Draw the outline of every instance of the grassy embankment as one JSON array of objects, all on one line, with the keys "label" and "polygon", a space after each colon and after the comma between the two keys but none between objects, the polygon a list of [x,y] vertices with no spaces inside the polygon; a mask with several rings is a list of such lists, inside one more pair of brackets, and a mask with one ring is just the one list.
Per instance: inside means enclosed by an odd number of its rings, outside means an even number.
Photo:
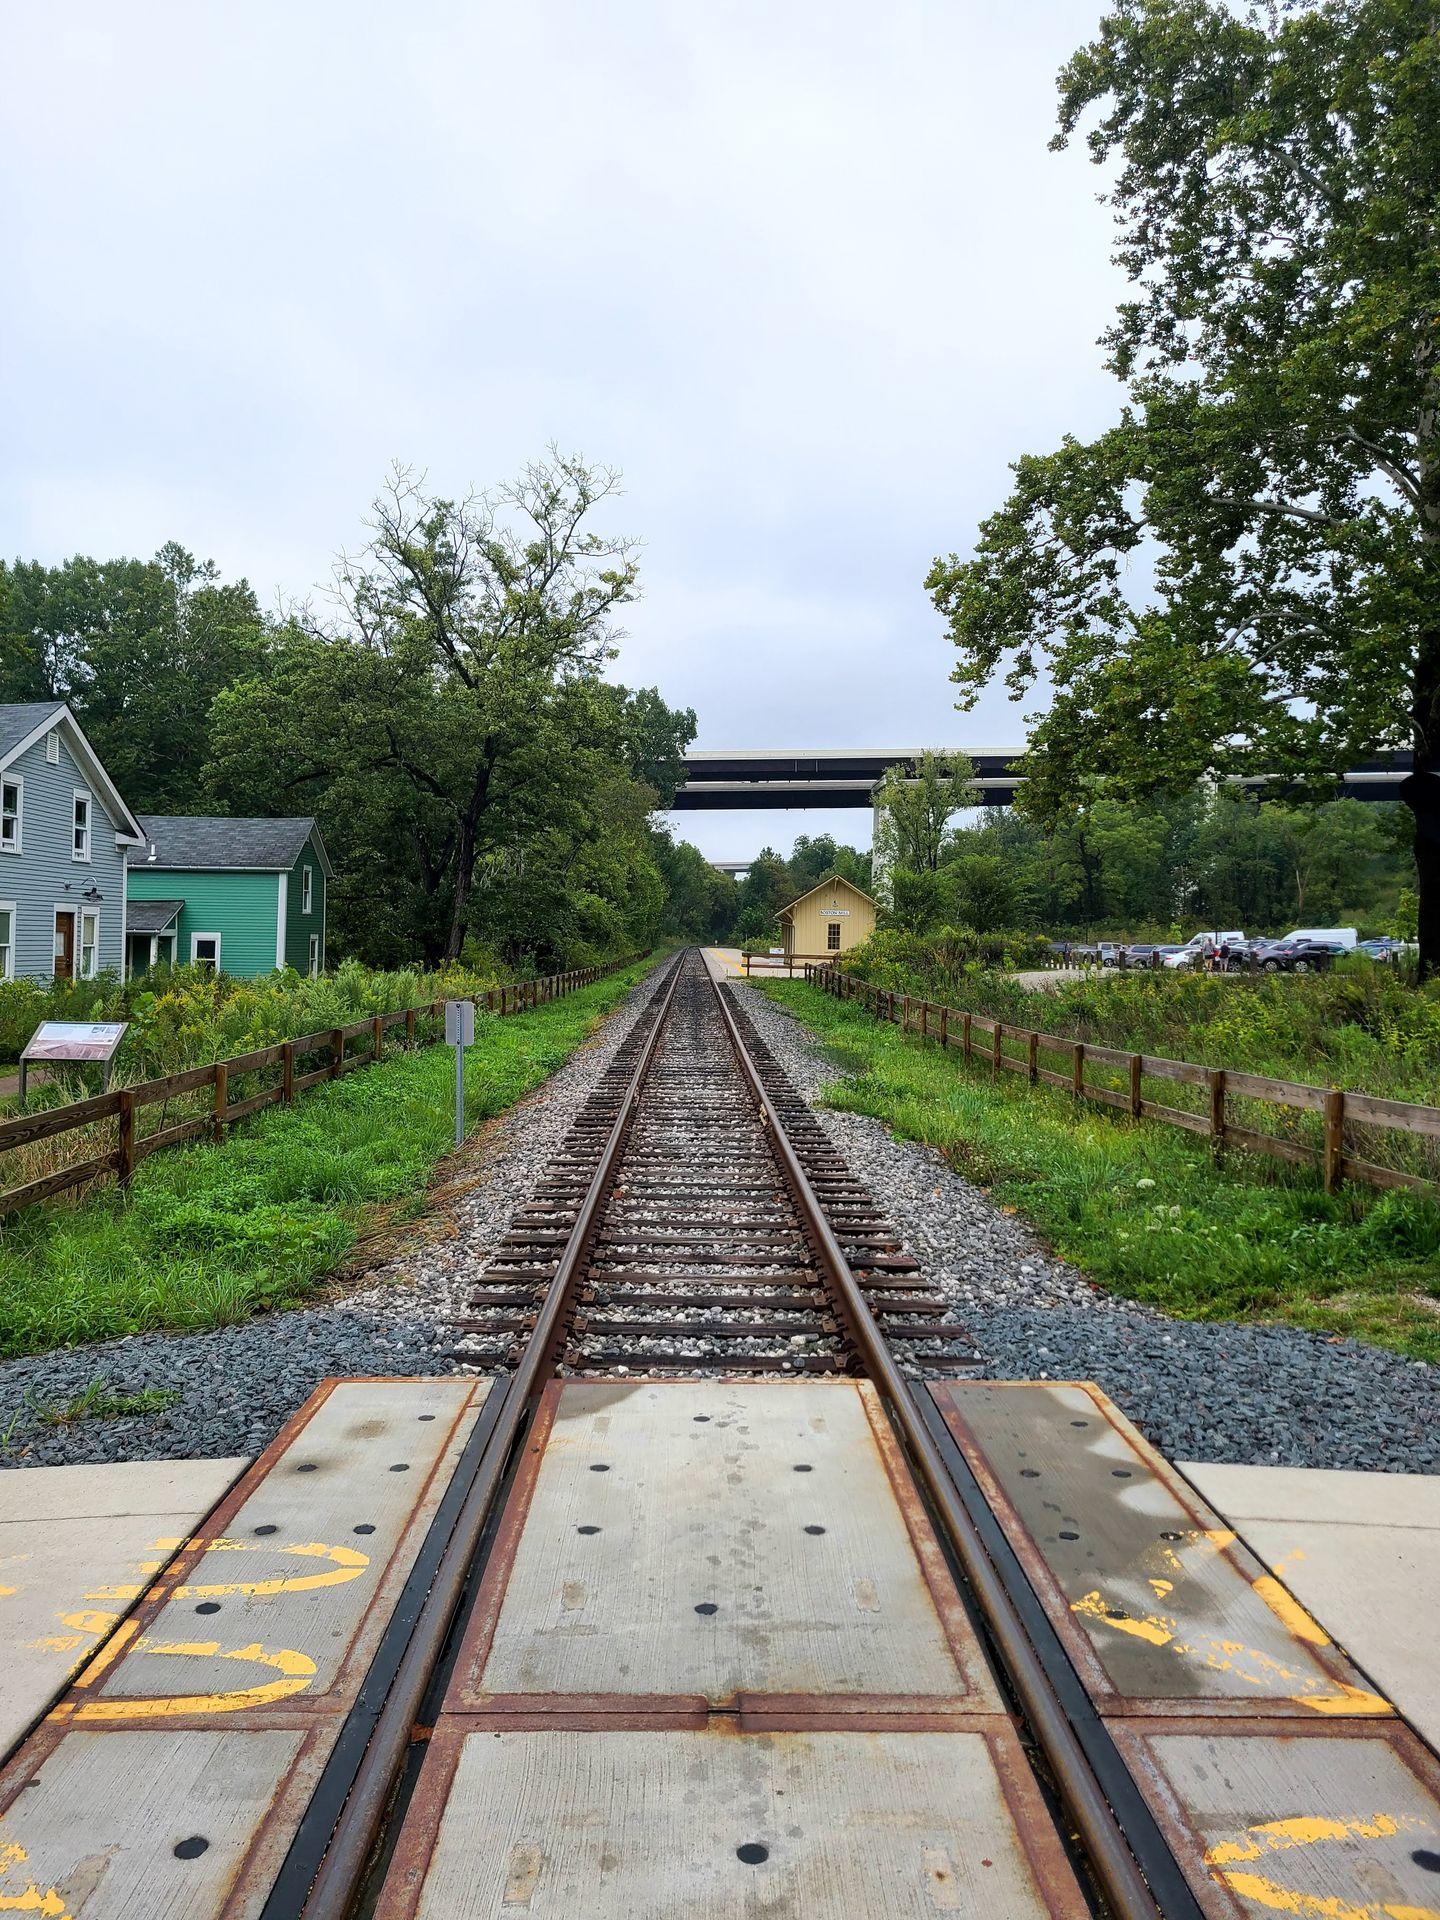
[{"label": "grassy embankment", "polygon": [[[302,1094],[293,1108],[271,1108],[238,1125],[224,1144],[185,1147],[143,1161],[127,1200],[112,1188],[99,1189],[75,1203],[35,1207],[0,1228],[0,1356],[39,1351],[161,1327],[194,1329],[236,1322],[264,1309],[298,1305],[349,1257],[360,1238],[420,1213],[429,1176],[453,1145],[454,1053],[443,1044],[392,1055],[375,1067]],[[470,1129],[508,1108],[562,1065],[648,967],[641,963],[526,1014],[477,1020],[477,1040],[466,1060],[466,1115]]]},{"label": "grassy embankment", "polygon": [[[962,1173],[989,1189],[996,1202],[1030,1219],[1052,1247],[1104,1287],[1186,1318],[1278,1321],[1361,1339],[1440,1363],[1440,1205],[1415,1196],[1350,1186],[1328,1197],[1313,1176],[1239,1153],[1215,1164],[1205,1144],[1178,1130],[1074,1102],[1067,1094],[1008,1075],[993,1084],[987,1065],[971,1066],[801,982],[766,981],[760,989],[797,1015],[822,1038],[845,1076],[825,1095],[829,1106],[877,1117],[897,1135],[935,1146]],[[994,990],[1002,1018],[1021,1020],[1017,989],[1002,981]],[[1046,995],[1045,1011],[1028,1024],[1073,1034]],[[982,991],[973,984],[959,1004],[981,1011]],[[1281,1071],[1268,1061],[1252,1070]]]}]

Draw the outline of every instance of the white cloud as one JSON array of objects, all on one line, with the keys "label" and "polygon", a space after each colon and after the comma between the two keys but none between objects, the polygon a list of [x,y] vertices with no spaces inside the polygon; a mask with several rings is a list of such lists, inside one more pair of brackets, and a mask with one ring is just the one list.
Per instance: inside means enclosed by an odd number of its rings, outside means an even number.
[{"label": "white cloud", "polygon": [[[963,549],[1005,490],[1007,461],[1110,418],[1115,398],[1094,343],[1119,289],[1095,175],[1080,154],[1050,156],[1055,69],[1094,30],[1099,0],[1032,0],[1023,8],[845,0],[633,0],[392,6],[263,0],[230,10],[151,2],[117,28],[114,7],[78,0],[9,21],[3,160],[7,298],[0,312],[0,550],[54,558],[73,551],[151,551],[169,537],[292,597],[325,580],[393,456],[422,465],[445,491],[500,480],[552,439],[625,469],[627,493],[615,519],[647,540],[647,591],[618,671],[699,710],[702,741],[724,745],[1017,739],[1019,714],[997,695],[969,720],[952,713],[947,644],[920,584],[934,552]],[[741,841],[760,821],[743,815],[706,823]],[[819,817],[789,814],[789,830],[819,830]]]}]

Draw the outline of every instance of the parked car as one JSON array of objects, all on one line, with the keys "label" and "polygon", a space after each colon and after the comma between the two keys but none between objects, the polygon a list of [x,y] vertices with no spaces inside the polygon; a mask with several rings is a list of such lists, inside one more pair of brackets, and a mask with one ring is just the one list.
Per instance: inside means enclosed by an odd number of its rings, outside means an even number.
[{"label": "parked car", "polygon": [[1202,964],[1209,955],[1215,952],[1223,945],[1245,946],[1245,934],[1239,930],[1222,930],[1197,933],[1183,946],[1165,957],[1163,963],[1167,968],[1176,969]]},{"label": "parked car", "polygon": [[1104,967],[1118,968],[1120,961],[1120,950],[1114,943],[1103,941],[1097,944],[1096,952],[1100,965]]},{"label": "parked car", "polygon": [[1359,942],[1357,950],[1366,953],[1371,959],[1381,962],[1392,962],[1398,960],[1406,950],[1406,943],[1388,936],[1381,936]]},{"label": "parked car", "polygon": [[1336,958],[1351,950],[1337,943],[1310,941],[1294,942],[1287,939],[1268,947],[1260,957],[1259,964],[1262,971],[1273,973],[1285,971],[1303,974],[1328,968]]},{"label": "parked car", "polygon": [[1319,944],[1351,951],[1357,944],[1357,931],[1354,927],[1330,928],[1312,928],[1297,928],[1282,936],[1280,945],[1308,944]]}]

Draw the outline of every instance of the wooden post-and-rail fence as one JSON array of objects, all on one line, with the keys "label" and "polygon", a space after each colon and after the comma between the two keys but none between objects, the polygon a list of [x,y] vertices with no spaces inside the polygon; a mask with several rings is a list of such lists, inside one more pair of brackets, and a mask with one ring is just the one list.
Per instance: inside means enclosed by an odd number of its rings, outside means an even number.
[{"label": "wooden post-and-rail fence", "polygon": [[[271,1104],[290,1105],[303,1091],[382,1060],[386,1034],[402,1028],[406,1047],[416,1046],[419,1022],[442,1020],[444,999],[298,1036],[251,1052],[45,1110],[0,1121],[0,1155],[115,1118],[115,1143],[109,1150],[0,1192],[0,1217],[107,1176],[127,1185],[139,1163],[156,1152],[207,1137],[219,1141],[232,1124]],[[589,967],[502,986],[472,997],[476,1008],[499,1017],[528,1011],[592,984],[644,957],[636,954],[600,967]],[[207,1110],[143,1133],[139,1118],[146,1108],[210,1088]],[[230,1089],[241,1076],[279,1068],[277,1081],[236,1101]]]},{"label": "wooden post-and-rail fence", "polygon": [[[872,1015],[960,1053],[966,1062],[983,1061],[995,1075],[1009,1070],[1140,1119],[1157,1120],[1206,1137],[1216,1151],[1234,1147],[1317,1169],[1327,1192],[1334,1192],[1344,1179],[1436,1196],[1437,1178],[1378,1163],[1347,1150],[1347,1129],[1363,1128],[1404,1135],[1425,1142],[1431,1153],[1440,1155],[1440,1108],[1131,1052],[1038,1031],[896,993],[825,964],[805,967],[805,978],[836,998],[860,1002]],[[1234,1103],[1252,1103],[1318,1116],[1318,1144],[1237,1124]],[[1191,1085],[1201,1091],[1198,1109],[1178,1107],[1145,1095],[1146,1081]],[[1086,1076],[1087,1066],[1107,1070],[1122,1084],[1106,1085]],[[1041,1053],[1060,1057],[1055,1068],[1040,1065]]]}]

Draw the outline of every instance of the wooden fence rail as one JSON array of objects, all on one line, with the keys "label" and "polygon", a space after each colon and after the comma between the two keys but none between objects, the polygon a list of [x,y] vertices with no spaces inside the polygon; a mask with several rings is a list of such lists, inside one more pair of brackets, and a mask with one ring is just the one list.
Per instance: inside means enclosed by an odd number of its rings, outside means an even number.
[{"label": "wooden fence rail", "polygon": [[[805,978],[838,999],[859,1001],[872,1015],[988,1065],[994,1075],[1008,1070],[1126,1113],[1132,1118],[1157,1120],[1207,1137],[1216,1152],[1231,1146],[1319,1170],[1326,1192],[1334,1192],[1345,1179],[1435,1196],[1437,1177],[1385,1165],[1350,1150],[1355,1128],[1396,1133],[1427,1144],[1419,1157],[1432,1158],[1428,1143],[1440,1140],[1440,1108],[1131,1052],[1034,1030],[889,991],[828,964],[806,965]],[[1249,1119],[1248,1103],[1274,1108],[1319,1132],[1314,1142],[1240,1124],[1237,1105]],[[1194,1086],[1198,1105],[1188,1109],[1145,1094],[1146,1082]],[[1087,1068],[1108,1070],[1120,1084],[1105,1084],[1087,1075]],[[1063,1070],[1040,1064],[1042,1054],[1064,1056]]]},{"label": "wooden fence rail", "polygon": [[[0,1218],[111,1174],[127,1185],[138,1164],[154,1153],[208,1136],[218,1141],[233,1123],[272,1104],[290,1105],[302,1091],[383,1059],[386,1032],[403,1027],[405,1046],[416,1046],[419,1023],[443,1018],[445,1000],[440,999],[303,1035],[240,1055],[53,1108],[0,1121],[0,1154],[15,1151],[116,1118],[116,1141],[86,1158],[0,1192]],[[601,967],[589,967],[503,986],[471,997],[476,1007],[499,1017],[528,1011],[585,987],[643,957],[635,954]],[[162,1109],[173,1099],[211,1089],[205,1111],[170,1122]],[[234,1099],[230,1088],[240,1077],[279,1068],[278,1081]],[[148,1133],[140,1131],[139,1113],[157,1104],[162,1105],[161,1123]],[[296,1067],[321,1055],[322,1065]]]}]

